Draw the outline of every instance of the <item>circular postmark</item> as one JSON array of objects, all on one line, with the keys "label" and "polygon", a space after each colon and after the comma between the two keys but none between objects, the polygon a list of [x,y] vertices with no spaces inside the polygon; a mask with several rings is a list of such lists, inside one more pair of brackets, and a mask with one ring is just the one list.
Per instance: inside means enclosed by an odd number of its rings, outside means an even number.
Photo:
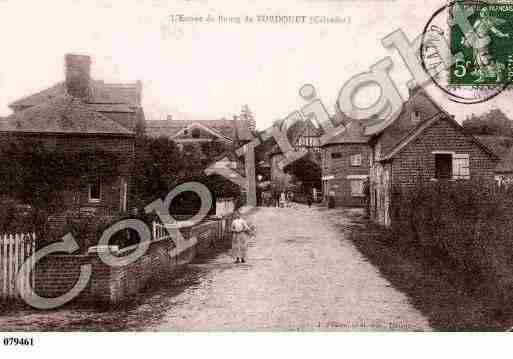
[{"label": "circular postmark", "polygon": [[[494,4],[480,1],[464,0],[450,2],[436,10],[430,18],[423,29],[420,48],[420,57],[422,66],[432,81],[451,101],[464,104],[475,104],[485,102],[499,95],[512,83],[513,73],[513,52],[510,56],[501,49],[510,48],[513,43],[513,34],[500,29],[504,24],[508,24],[507,29],[513,31],[513,5],[510,13],[501,11],[500,4]],[[492,10],[497,10],[497,17]],[[507,20],[511,14],[511,22]],[[504,60],[505,55],[509,57]]]}]

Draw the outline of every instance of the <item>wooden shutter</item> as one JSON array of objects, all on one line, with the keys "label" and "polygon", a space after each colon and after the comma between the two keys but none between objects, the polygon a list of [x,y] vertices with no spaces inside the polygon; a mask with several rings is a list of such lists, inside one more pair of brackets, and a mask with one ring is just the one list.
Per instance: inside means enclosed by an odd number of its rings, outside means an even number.
[{"label": "wooden shutter", "polygon": [[470,177],[469,162],[469,154],[454,154],[453,157],[453,178],[456,179],[469,179]]}]

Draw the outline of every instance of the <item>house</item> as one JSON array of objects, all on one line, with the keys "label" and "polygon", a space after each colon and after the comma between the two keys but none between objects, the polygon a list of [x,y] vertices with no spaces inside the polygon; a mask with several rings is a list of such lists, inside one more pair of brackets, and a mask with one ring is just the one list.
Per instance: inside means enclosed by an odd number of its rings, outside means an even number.
[{"label": "house", "polygon": [[423,89],[417,87],[410,90],[410,98],[404,105],[402,111],[395,122],[380,133],[372,137],[369,143],[371,149],[370,164],[370,203],[371,215],[376,222],[383,225],[390,225],[391,190],[396,186],[403,188],[414,185],[418,181],[447,181],[477,179],[493,183],[495,168],[499,161],[498,157],[475,137],[466,133],[461,125],[456,122],[453,116],[444,111]]},{"label": "house", "polygon": [[166,120],[158,120],[146,121],[146,126],[145,131],[148,136],[155,137],[165,136],[182,145],[189,143],[203,143],[215,141],[219,141],[228,145],[238,142],[244,143],[253,139],[249,121],[237,119],[230,120],[226,119],[208,120],[175,120],[169,115]]},{"label": "house", "polygon": [[371,135],[366,134],[365,123],[346,119],[344,131],[322,144],[322,168],[323,192],[325,196],[330,192],[335,194],[336,204],[346,206],[365,206],[364,181],[369,177],[369,205],[372,217],[380,224],[390,225],[390,215],[391,193],[393,186],[412,186],[418,181],[483,179],[492,183],[499,160],[498,156],[476,138],[470,135],[420,87],[415,87],[410,90],[409,99],[405,102],[397,119],[388,127],[379,133]]},{"label": "house", "polygon": [[106,155],[116,159],[111,175],[88,173],[76,173],[70,175],[81,179],[73,186],[61,194],[60,207],[63,212],[70,210],[86,211],[102,215],[113,215],[127,210],[128,206],[127,200],[130,187],[130,167],[134,153],[134,141],[137,128],[145,120],[141,104],[141,86],[140,82],[130,85],[106,84],[100,81],[92,80],[90,74],[91,60],[89,56],[68,54],[65,58],[65,80],[50,88],[11,103],[10,107],[15,112],[0,122],[0,138],[4,144],[8,141],[36,140],[48,149],[76,155],[88,155],[86,160],[91,167],[103,161]]},{"label": "house", "polygon": [[[320,138],[322,134],[321,129],[315,127],[309,119],[304,121],[297,121],[287,132],[288,139],[290,143],[295,151],[305,151],[306,155],[292,163],[285,168],[280,168],[280,162],[286,159],[278,144],[274,143],[267,144],[267,148],[261,149],[265,152],[266,160],[270,167],[270,179],[276,183],[283,183],[288,181],[293,176],[296,180],[301,182],[303,192],[308,193],[318,193],[321,189],[321,155]],[[284,120],[281,120],[275,123],[276,126],[281,126]]]},{"label": "house", "polygon": [[370,161],[371,149],[369,143],[371,137],[364,135],[363,128],[358,121],[350,121],[343,132],[322,143],[322,193],[326,201],[329,193],[333,193],[337,204],[348,206],[360,206],[364,205],[364,181],[369,177],[370,169]]}]

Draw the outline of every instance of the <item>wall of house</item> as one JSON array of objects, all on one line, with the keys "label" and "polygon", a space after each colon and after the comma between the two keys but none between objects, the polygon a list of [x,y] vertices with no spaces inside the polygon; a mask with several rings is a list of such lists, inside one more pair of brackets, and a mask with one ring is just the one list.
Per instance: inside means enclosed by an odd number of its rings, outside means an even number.
[{"label": "wall of house", "polygon": [[[327,146],[323,148],[322,161],[323,195],[326,197],[330,191],[335,191],[335,201],[337,206],[363,206],[365,197],[361,196],[353,196],[351,193],[351,179],[347,176],[362,177],[369,176],[370,166],[369,162],[370,148],[367,144],[340,144]],[[350,156],[356,154],[362,154],[361,166],[352,166],[350,162]],[[339,158],[333,158],[334,153],[340,154]]]},{"label": "wall of house", "polygon": [[391,190],[391,163],[386,163],[374,162],[371,168],[370,191],[370,214],[372,219],[379,224],[386,226],[390,225],[390,212]]},{"label": "wall of house", "polygon": [[493,180],[496,162],[479,146],[466,136],[453,125],[447,121],[440,120],[436,124],[429,128],[420,136],[414,141],[407,146],[393,158],[392,167],[392,178],[394,184],[407,185],[413,185],[417,179],[428,181],[435,178],[435,156],[432,151],[450,151],[460,154],[469,154],[470,179]]},{"label": "wall of house", "polygon": [[[85,135],[68,135],[36,134],[24,134],[2,133],[0,136],[0,145],[22,137],[36,139],[45,145],[48,150],[62,150],[68,153],[75,153],[81,151],[87,151],[98,150],[118,154],[121,160],[118,165],[119,176],[102,179],[102,200],[96,204],[89,201],[89,195],[88,186],[86,185],[71,191],[65,191],[61,193],[61,201],[63,210],[69,209],[84,208],[91,212],[97,212],[102,215],[115,213],[119,211],[120,207],[122,185],[121,178],[126,179],[128,186],[128,191],[130,191],[130,169],[133,162],[134,150],[134,141],[133,137],[111,136]],[[85,175],[77,173],[76,176]]]},{"label": "wall of house", "polygon": [[231,215],[223,218],[198,224],[182,232],[186,241],[177,247],[172,239],[153,240],[145,254],[132,263],[117,267],[112,267],[102,262],[97,252],[84,255],[50,255],[40,260],[36,265],[35,292],[42,297],[57,297],[66,293],[74,286],[78,279],[82,265],[91,265],[92,274],[86,287],[75,300],[83,302],[100,302],[115,303],[125,301],[145,288],[150,281],[165,277],[167,278],[183,265],[190,262],[195,256],[208,253],[215,244],[230,239],[229,229],[231,222]]},{"label": "wall of house", "polygon": [[370,184],[371,196],[371,215],[376,222],[382,225],[390,225],[391,221],[390,215],[391,193],[393,186],[412,186],[418,181],[432,181],[435,177],[435,155],[432,151],[445,151],[469,155],[470,179],[484,180],[493,183],[496,163],[483,149],[460,131],[451,123],[442,120],[428,129],[415,140],[408,145],[388,162],[374,162],[371,171],[371,180]]}]

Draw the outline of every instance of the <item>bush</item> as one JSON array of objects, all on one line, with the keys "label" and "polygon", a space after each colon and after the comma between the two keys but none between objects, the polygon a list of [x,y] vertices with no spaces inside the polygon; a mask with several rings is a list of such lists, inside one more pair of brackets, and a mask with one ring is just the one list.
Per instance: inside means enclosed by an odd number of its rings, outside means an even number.
[{"label": "bush", "polygon": [[392,231],[396,239],[410,241],[425,247],[433,248],[444,253],[453,260],[458,267],[468,274],[481,276],[486,279],[500,297],[507,300],[513,292],[513,220],[513,188],[499,188],[490,184],[473,181],[461,181],[456,182],[437,182],[427,183],[419,182],[408,188],[394,188],[391,201]]}]

